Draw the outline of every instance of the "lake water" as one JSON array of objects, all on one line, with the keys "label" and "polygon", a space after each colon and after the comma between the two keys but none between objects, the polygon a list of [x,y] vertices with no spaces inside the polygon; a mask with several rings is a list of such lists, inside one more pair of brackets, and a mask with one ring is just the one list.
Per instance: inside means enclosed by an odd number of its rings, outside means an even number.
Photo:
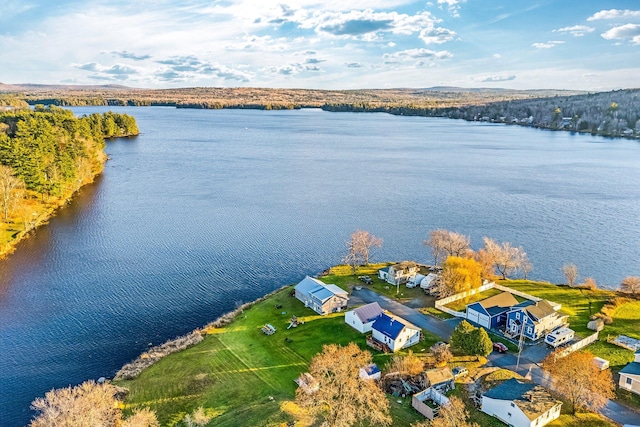
[{"label": "lake water", "polygon": [[[563,263],[574,262],[582,277],[594,277],[600,285],[616,286],[625,275],[640,275],[640,142],[442,119],[371,114],[331,113],[311,109],[298,111],[198,110],[146,107],[111,109],[135,116],[142,133],[138,138],[110,141],[107,148],[110,159],[103,175],[0,264],[0,426],[24,426],[32,415],[29,402],[51,389],[111,375],[147,348],[202,325],[236,306],[340,262],[346,238],[358,227],[385,239],[373,261],[410,259],[428,263],[431,258],[422,243],[431,229],[444,228],[470,235],[475,249],[481,246],[483,235],[523,246],[534,266],[531,277],[560,283]],[[74,108],[79,115],[106,108]]]}]

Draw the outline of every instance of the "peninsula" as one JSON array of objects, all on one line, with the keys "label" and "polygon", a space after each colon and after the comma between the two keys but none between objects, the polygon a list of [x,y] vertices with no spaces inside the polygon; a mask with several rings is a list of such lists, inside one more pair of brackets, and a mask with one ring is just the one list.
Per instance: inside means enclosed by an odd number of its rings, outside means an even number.
[{"label": "peninsula", "polygon": [[16,244],[34,229],[45,222],[83,186],[93,181],[102,170],[107,159],[104,149],[106,138],[129,137],[139,133],[135,119],[129,115],[109,112],[102,114],[94,114],[78,118],[70,111],[59,107],[38,105],[33,109],[23,107],[19,100],[9,98],[7,104],[14,104],[0,109],[0,198],[2,218],[0,232],[0,257],[5,256],[13,250]]}]

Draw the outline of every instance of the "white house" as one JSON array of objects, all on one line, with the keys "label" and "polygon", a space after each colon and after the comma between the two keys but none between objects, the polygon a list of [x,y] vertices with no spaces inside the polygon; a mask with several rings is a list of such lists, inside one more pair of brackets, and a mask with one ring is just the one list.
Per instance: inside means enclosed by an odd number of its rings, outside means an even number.
[{"label": "white house", "polygon": [[619,382],[619,387],[623,389],[627,390],[633,393],[640,395],[640,349],[635,352],[634,361],[627,364],[619,373],[620,377]]},{"label": "white house", "polygon": [[378,275],[380,279],[384,280],[393,285],[404,284],[408,282],[413,277],[419,272],[419,268],[415,262],[407,261],[403,261],[403,262],[378,270]]},{"label": "white house", "polygon": [[346,312],[345,315],[345,323],[362,333],[370,332],[374,322],[383,312],[377,301],[372,303],[368,304]]},{"label": "white house", "polygon": [[482,411],[513,427],[541,427],[558,418],[561,410],[562,402],[553,398],[549,392],[541,386],[531,383],[521,382],[515,379],[510,379],[484,393],[482,397]]},{"label": "white house", "polygon": [[418,343],[421,335],[421,329],[418,327],[390,313],[383,312],[372,324],[372,337],[377,341],[388,346],[391,351],[397,351],[401,349]]},{"label": "white house", "polygon": [[348,300],[348,293],[337,286],[333,284],[326,284],[312,277],[307,276],[295,286],[295,294],[296,298],[303,302],[305,306],[311,308],[319,314],[323,315],[328,313],[340,311],[346,308]]}]

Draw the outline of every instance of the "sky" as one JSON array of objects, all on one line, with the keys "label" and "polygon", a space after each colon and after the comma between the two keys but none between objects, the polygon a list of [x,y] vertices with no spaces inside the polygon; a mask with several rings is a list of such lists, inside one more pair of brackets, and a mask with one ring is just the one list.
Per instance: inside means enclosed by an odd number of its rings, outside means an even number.
[{"label": "sky", "polygon": [[321,89],[414,88],[445,86],[526,89],[568,89],[593,91],[640,87],[640,0],[433,0],[429,1],[389,0],[2,0],[0,15],[0,82],[7,84],[29,83],[48,84],[115,84],[141,88],[210,87],[257,87]]}]

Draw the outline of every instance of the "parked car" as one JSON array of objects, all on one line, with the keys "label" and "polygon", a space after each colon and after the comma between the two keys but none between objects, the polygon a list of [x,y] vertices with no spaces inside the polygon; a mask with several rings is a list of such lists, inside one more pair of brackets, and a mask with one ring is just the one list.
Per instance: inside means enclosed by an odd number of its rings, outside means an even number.
[{"label": "parked car", "polygon": [[460,378],[469,374],[468,369],[464,367],[459,366],[454,368],[453,367],[452,372],[455,380],[456,379]]},{"label": "parked car", "polygon": [[373,284],[373,280],[368,276],[360,276],[357,278],[366,284],[366,285],[370,285]]},{"label": "parked car", "polygon": [[508,349],[506,345],[500,342],[494,342],[493,345],[493,349],[499,352],[500,353],[504,353],[508,351]]}]

